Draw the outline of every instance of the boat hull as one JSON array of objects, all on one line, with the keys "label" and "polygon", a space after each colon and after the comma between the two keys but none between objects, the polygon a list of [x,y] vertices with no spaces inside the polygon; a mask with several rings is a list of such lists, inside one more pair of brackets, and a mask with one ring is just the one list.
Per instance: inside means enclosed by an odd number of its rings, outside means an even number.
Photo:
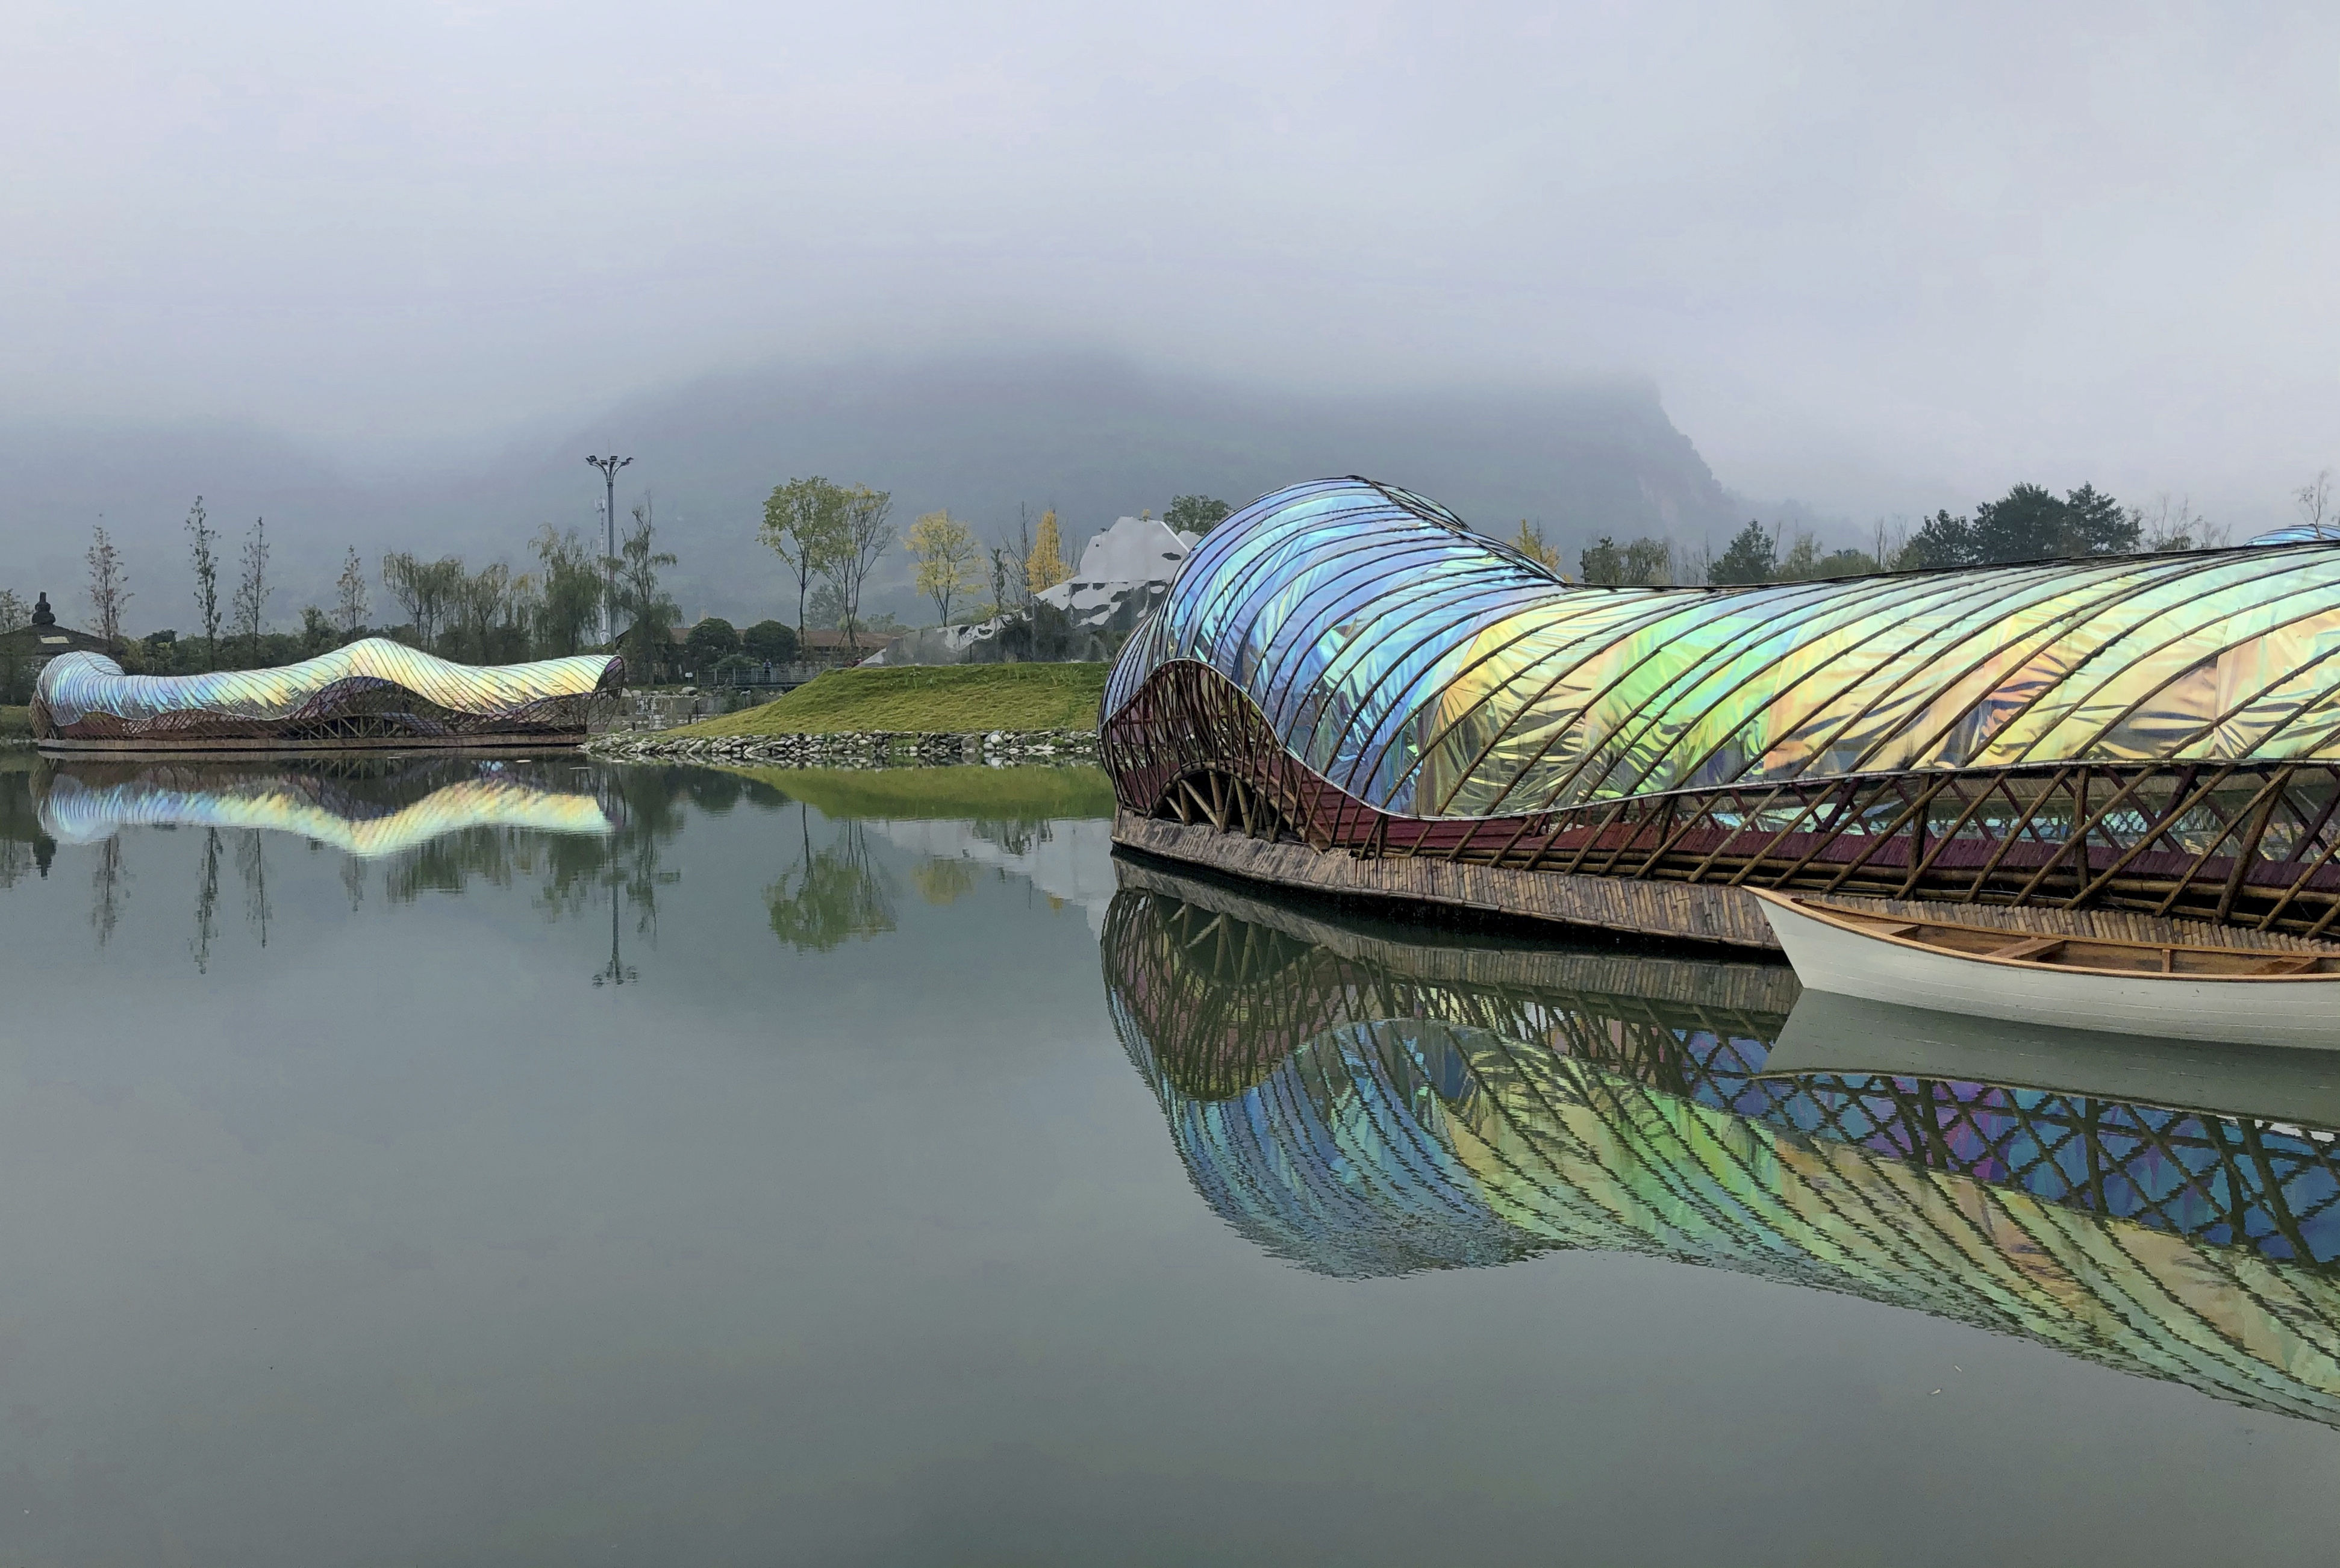
[{"label": "boat hull", "polygon": [[2120,975],[2069,971],[1956,955],[1845,930],[1780,900],[1766,897],[1764,908],[1800,982],[1807,988],[1906,1006],[2073,1029],[2218,1042],[2340,1050],[2339,991],[2332,980]]}]

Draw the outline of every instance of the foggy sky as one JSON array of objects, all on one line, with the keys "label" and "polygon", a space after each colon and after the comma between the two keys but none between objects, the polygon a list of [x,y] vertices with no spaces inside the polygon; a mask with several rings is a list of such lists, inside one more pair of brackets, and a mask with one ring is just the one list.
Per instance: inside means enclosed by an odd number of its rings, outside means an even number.
[{"label": "foggy sky", "polygon": [[314,440],[363,464],[569,429],[636,393],[782,356],[1013,344],[1101,346],[1178,368],[1291,385],[1532,384],[1587,373],[1646,377],[1727,487],[1859,514],[1963,504],[2020,478],[2188,493],[2215,517],[2275,520],[2289,488],[2340,457],[2340,8],[2327,6],[1168,5],[87,5],[8,0],[0,69],[0,418],[21,424],[224,418]]}]

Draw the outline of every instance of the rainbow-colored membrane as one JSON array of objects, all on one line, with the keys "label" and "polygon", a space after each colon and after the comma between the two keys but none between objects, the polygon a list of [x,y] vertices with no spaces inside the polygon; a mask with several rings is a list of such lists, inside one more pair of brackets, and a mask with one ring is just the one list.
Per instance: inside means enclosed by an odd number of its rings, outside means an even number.
[{"label": "rainbow-colored membrane", "polygon": [[1159,1094],[1173,1137],[1200,1194],[1237,1230],[1276,1253],[1334,1274],[1493,1264],[1561,1248],[1624,1251],[1746,1272],[1947,1317],[2248,1405],[2340,1426],[2340,1291],[2329,1271],[2048,1201],[2022,1189],[1779,1128],[1667,1093],[1593,1063],[1437,1019],[1380,1020],[1341,1026],[1304,1045],[1262,1083],[1220,1101],[1180,1092],[1117,1011],[1130,1050]]},{"label": "rainbow-colored membrane", "polygon": [[254,777],[209,788],[183,788],[147,779],[93,786],[64,774],[52,780],[37,808],[42,830],[63,843],[97,843],[131,826],[189,826],[292,833],[364,860],[385,858],[449,834],[478,827],[512,828],[537,833],[606,837],[617,826],[594,795],[549,791],[508,775],[493,774],[448,784],[417,801],[377,814],[362,814],[360,803],[322,798],[312,782],[289,777]]},{"label": "rainbow-colored membrane", "polygon": [[1421,497],[1357,478],[1302,484],[1264,497],[1217,528],[1193,552],[1160,609],[1124,650],[1106,689],[1108,718],[1169,662],[1200,661],[1244,691],[1294,757],[1352,794],[1392,814],[1430,817],[1511,815],[1654,792],[1903,771],[2068,763],[2335,760],[2340,748],[2340,547],[2318,541],[2146,557],[2088,558],[1730,588],[1624,588],[1572,585]]},{"label": "rainbow-colored membrane", "polygon": [[311,659],[279,667],[177,676],[128,676],[109,657],[88,652],[65,653],[43,666],[34,701],[34,730],[43,739],[340,737],[343,734],[435,737],[582,727],[584,705],[600,693],[613,692],[622,677],[622,661],[611,656],[579,656],[501,666],[473,666],[454,663],[387,639],[365,638]]}]

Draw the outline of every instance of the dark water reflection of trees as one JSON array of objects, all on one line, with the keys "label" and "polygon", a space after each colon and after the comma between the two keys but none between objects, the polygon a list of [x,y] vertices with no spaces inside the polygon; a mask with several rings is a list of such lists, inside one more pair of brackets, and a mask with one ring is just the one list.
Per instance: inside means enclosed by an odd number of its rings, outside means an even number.
[{"label": "dark water reflection of trees", "polygon": [[[187,949],[198,971],[208,969],[221,935],[223,884],[233,877],[247,930],[264,945],[275,916],[270,873],[300,839],[313,854],[341,847],[338,878],[352,911],[375,896],[394,906],[479,886],[530,889],[532,906],[550,922],[607,907],[639,936],[655,940],[661,893],[682,879],[669,848],[694,812],[719,816],[744,811],[796,820],[771,838],[776,872],[762,892],[772,936],[798,952],[820,952],[895,930],[898,888],[878,857],[864,817],[961,820],[974,837],[1019,855],[1049,837],[1049,821],[1101,793],[1065,770],[921,770],[916,779],[819,772],[749,774],[699,767],[602,767],[573,758],[499,761],[457,756],[355,757],[259,762],[53,762],[21,752],[0,754],[0,889],[28,876],[45,876],[61,843],[92,849],[88,922],[100,945],[112,940],[133,900],[166,896],[150,873],[143,887],[132,863],[144,858],[124,826],[198,832]],[[947,903],[967,868],[939,862],[913,876],[918,896]]]}]

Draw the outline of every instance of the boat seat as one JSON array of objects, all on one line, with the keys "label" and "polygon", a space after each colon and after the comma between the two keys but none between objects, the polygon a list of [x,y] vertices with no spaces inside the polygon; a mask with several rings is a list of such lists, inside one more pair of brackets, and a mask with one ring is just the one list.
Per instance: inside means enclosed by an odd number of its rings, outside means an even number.
[{"label": "boat seat", "polygon": [[2249,972],[2257,976],[2276,976],[2299,973],[2312,969],[2322,956],[2317,954],[2294,954],[2273,960],[2258,966]]},{"label": "boat seat", "polygon": [[2028,960],[2045,957],[2063,946],[2067,939],[2061,937],[2029,937],[2008,943],[1986,952],[1983,956],[1993,959]]}]

